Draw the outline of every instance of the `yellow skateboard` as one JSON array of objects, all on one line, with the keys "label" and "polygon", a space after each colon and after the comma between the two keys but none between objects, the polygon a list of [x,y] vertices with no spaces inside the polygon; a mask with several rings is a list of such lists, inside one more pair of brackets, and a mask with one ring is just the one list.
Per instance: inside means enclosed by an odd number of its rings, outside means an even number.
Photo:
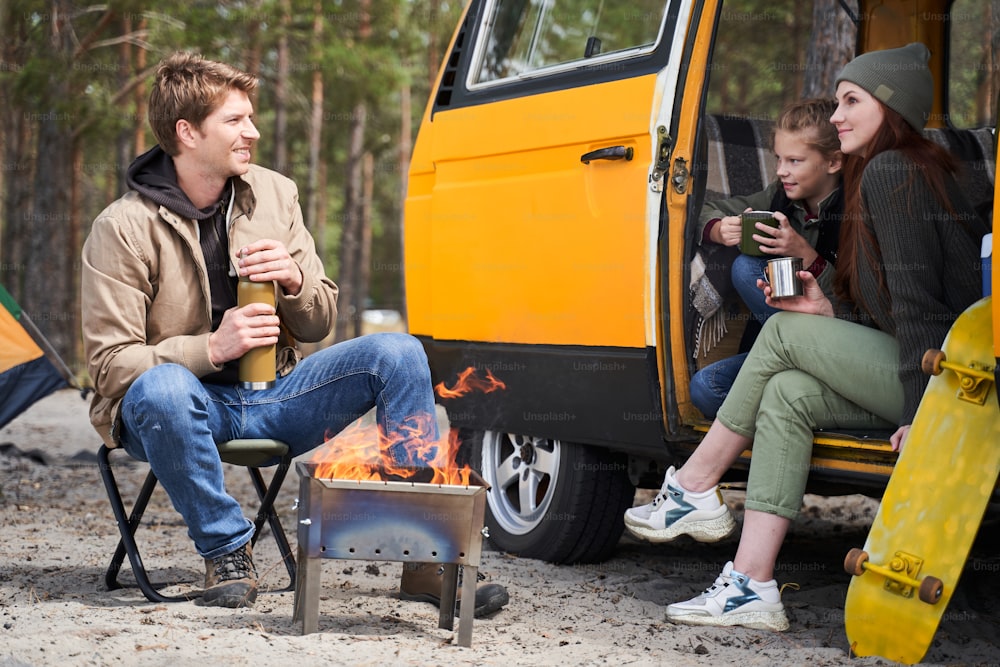
[{"label": "yellow skateboard", "polygon": [[845,560],[845,569],[852,575],[845,606],[845,630],[854,656],[878,656],[908,664],[919,662],[925,654],[958,581],[1000,471],[1000,411],[995,378],[996,362],[992,349],[991,298],[984,298],[966,310],[952,326],[941,350],[929,350],[923,360],[924,371],[932,375],[884,495],[863,549],[852,549]]}]

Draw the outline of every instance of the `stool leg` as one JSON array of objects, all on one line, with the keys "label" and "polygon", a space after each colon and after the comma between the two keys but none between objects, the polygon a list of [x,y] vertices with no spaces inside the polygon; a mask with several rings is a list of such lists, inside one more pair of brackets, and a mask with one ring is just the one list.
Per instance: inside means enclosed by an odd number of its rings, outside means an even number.
[{"label": "stool leg", "polygon": [[190,600],[185,596],[164,596],[158,592],[149,579],[134,537],[150,498],[157,484],[157,479],[152,470],[148,473],[134,504],[131,513],[127,518],[124,505],[109,459],[109,449],[103,445],[99,451],[99,468],[120,533],[120,539],[105,576],[105,583],[110,591],[123,587],[116,579],[127,553],[138,586],[146,598],[153,602],[172,602]]},{"label": "stool leg", "polygon": [[249,472],[261,504],[254,520],[255,531],[251,541],[255,546],[265,520],[270,527],[290,580],[289,587],[283,590],[293,590],[296,580],[296,562],[286,535],[279,518],[273,506],[290,466],[290,457],[285,457],[278,465],[269,485],[265,484],[264,480],[259,468],[248,468]]}]

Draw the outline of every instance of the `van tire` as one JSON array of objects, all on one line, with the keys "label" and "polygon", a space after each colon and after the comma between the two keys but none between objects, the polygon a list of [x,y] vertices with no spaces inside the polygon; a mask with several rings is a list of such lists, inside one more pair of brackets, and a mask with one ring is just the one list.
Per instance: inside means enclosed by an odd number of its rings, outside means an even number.
[{"label": "van tire", "polygon": [[[626,456],[588,446],[549,439],[499,432],[462,430],[459,435],[471,466],[481,473],[492,488],[487,495],[486,522],[491,544],[501,551],[560,564],[601,562],[612,554],[624,530],[623,513],[633,504],[635,488],[629,480]],[[522,493],[533,488],[536,507],[522,508]]]}]

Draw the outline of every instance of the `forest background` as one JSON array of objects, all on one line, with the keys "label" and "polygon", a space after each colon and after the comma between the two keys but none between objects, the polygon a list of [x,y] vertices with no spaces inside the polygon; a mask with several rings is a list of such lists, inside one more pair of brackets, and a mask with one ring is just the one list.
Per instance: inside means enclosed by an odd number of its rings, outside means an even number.
[{"label": "forest background", "polygon": [[[106,205],[126,191],[125,172],[132,159],[154,145],[146,117],[148,87],[158,61],[175,50],[189,50],[233,64],[258,76],[261,84],[253,101],[260,138],[254,162],[288,175],[298,184],[305,223],[315,238],[327,272],[342,288],[335,340],[360,334],[362,310],[376,308],[405,312],[401,231],[410,150],[437,72],[465,0],[231,0],[155,3],[127,0],[88,4],[71,0],[0,0],[0,283],[11,292],[74,371],[83,374],[79,305],[80,249],[93,219]],[[843,5],[856,8],[857,1],[727,0],[721,18],[744,26],[719,32],[715,55],[729,63],[712,76],[709,104],[726,113],[774,117],[784,103],[808,95],[832,94],[834,74],[853,54],[856,29]],[[782,30],[778,39],[747,39],[745,17],[764,17]],[[760,63],[789,63],[786,72],[772,66],[762,73]]]}]

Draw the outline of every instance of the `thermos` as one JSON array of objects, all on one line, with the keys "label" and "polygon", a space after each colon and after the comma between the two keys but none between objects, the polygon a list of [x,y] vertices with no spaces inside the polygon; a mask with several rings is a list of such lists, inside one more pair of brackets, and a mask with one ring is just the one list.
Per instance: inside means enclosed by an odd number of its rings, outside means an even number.
[{"label": "thermos", "polygon": [[[244,389],[257,390],[271,388],[274,384],[276,376],[276,345],[264,347],[258,347],[250,350],[241,357],[239,364],[239,381]],[[238,282],[237,296],[239,308],[252,303],[266,303],[275,308],[275,287],[273,282],[252,282],[248,276],[241,276]]]}]

